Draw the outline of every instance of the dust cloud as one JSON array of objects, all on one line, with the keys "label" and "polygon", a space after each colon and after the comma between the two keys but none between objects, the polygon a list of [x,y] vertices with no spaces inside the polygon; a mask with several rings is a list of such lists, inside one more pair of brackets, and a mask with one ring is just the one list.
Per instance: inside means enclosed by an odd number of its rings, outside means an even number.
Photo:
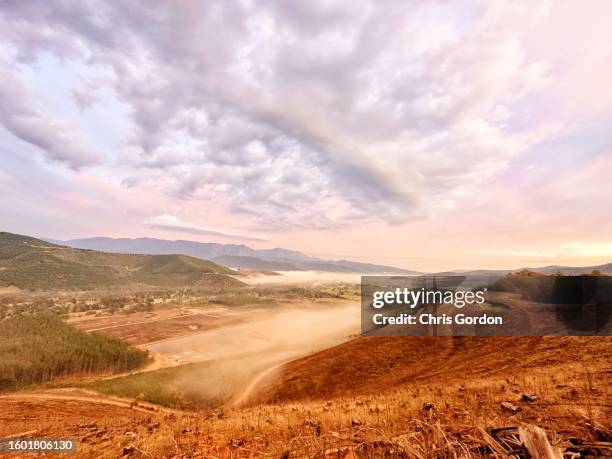
[{"label": "dust cloud", "polygon": [[205,363],[183,366],[174,383],[177,391],[210,400],[211,404],[243,397],[245,390],[252,391],[249,383],[265,372],[267,377],[273,377],[273,370],[280,368],[280,364],[344,342],[360,332],[360,305],[356,302],[339,305],[313,305],[305,306],[285,305],[263,309],[259,312],[260,318],[248,322],[215,329],[194,335],[173,339],[148,345],[150,350],[166,357],[175,365],[199,362]]}]

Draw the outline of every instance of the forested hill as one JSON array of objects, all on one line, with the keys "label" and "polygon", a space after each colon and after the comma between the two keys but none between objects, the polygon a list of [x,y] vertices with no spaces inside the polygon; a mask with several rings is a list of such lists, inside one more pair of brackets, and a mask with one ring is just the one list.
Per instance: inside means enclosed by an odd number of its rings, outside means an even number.
[{"label": "forested hill", "polygon": [[138,255],[107,253],[61,246],[30,237],[0,231],[0,286],[13,286],[29,290],[84,290],[119,286],[138,285],[166,287],[175,287],[217,284],[241,286],[242,283],[228,275],[236,272],[212,262],[183,255]]},{"label": "forested hill", "polygon": [[128,371],[144,365],[149,359],[147,352],[131,347],[122,341],[93,333],[89,334],[74,328],[54,316],[19,316],[0,322],[0,392],[18,389],[26,386],[43,382],[59,377],[77,374],[118,373]]}]

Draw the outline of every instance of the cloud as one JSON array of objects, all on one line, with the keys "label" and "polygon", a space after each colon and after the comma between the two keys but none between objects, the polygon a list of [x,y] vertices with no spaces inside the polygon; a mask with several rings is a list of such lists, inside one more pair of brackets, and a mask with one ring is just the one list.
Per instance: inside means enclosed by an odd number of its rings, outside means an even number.
[{"label": "cloud", "polygon": [[182,233],[199,236],[210,236],[221,237],[225,239],[241,240],[246,241],[268,241],[268,239],[250,235],[239,234],[216,230],[200,227],[183,221],[172,215],[164,214],[151,219],[149,226],[150,228],[177,233]]},{"label": "cloud", "polygon": [[[148,183],[163,175],[158,186],[173,199],[218,203],[230,211],[250,219],[254,228],[271,230],[348,227],[375,222],[400,224],[452,206],[509,167],[514,159],[566,127],[575,110],[553,109],[574,81],[560,70],[568,56],[585,60],[583,47],[566,43],[567,27],[584,32],[582,27],[558,21],[581,11],[581,2],[569,2],[565,10],[495,2],[353,2],[313,1],[300,4],[213,0],[207,2],[189,1],[171,5],[163,1],[148,2],[146,8],[111,2],[49,1],[43,9],[23,1],[4,2],[0,36],[15,50],[14,60],[32,66],[46,52],[89,69],[113,74],[103,82],[130,111],[130,130],[115,171],[126,184]],[[49,116],[33,111],[31,98],[9,94],[19,83],[3,83],[10,100],[1,121],[17,135],[45,150],[47,156],[81,167],[93,161],[83,140],[70,129],[44,125]],[[607,45],[600,50],[588,49],[589,69],[604,68]],[[84,111],[97,100],[86,87],[72,89]],[[601,38],[603,30],[599,24],[585,32]]]},{"label": "cloud", "polygon": [[25,142],[38,148],[47,158],[66,163],[74,168],[92,165],[98,162],[97,154],[85,135],[78,126],[74,126],[46,111],[36,99],[32,93],[15,74],[15,67],[4,61],[0,58],[0,103],[0,124],[15,136]]}]

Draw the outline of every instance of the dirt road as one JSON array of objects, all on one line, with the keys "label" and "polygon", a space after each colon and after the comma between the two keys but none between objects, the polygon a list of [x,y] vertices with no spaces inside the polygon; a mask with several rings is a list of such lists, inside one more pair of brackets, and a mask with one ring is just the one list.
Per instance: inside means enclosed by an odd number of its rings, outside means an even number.
[{"label": "dirt road", "polygon": [[154,412],[160,412],[169,413],[173,412],[180,413],[180,411],[167,408],[152,404],[119,397],[109,396],[102,395],[96,392],[83,389],[69,389],[58,389],[29,392],[23,392],[4,395],[0,395],[0,401],[38,400],[43,401],[53,400],[64,401],[74,401],[88,403],[100,404],[132,409],[132,410],[149,413]]},{"label": "dirt road", "polygon": [[259,385],[265,378],[269,376],[284,365],[290,361],[285,361],[272,366],[256,375],[242,391],[237,394],[230,404],[233,407],[240,407],[244,405],[251,399]]}]

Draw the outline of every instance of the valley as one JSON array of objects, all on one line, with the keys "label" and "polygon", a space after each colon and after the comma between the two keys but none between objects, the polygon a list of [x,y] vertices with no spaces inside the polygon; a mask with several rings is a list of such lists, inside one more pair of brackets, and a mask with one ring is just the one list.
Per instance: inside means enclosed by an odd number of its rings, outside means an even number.
[{"label": "valley", "polygon": [[[567,454],[612,455],[610,439],[612,344],[610,337],[443,337],[360,336],[359,274],[299,271],[233,270],[179,257],[157,258],[141,254],[124,274],[114,255],[62,248],[14,238],[0,250],[4,272],[25,281],[5,286],[0,298],[4,335],[0,346],[0,439],[53,437],[72,438],[77,442],[77,458],[162,457],[190,458],[282,457],[286,458],[453,457],[502,456],[528,454],[520,439],[529,432],[544,432],[552,448]],[[122,282],[103,286],[68,277],[71,288],[43,289],[48,281],[38,276],[38,263],[48,263],[63,272],[66,258],[110,276]],[[542,291],[536,286],[550,282],[546,276],[521,273],[503,277],[509,291],[517,285],[526,286],[534,299],[527,300],[506,291],[492,292],[491,301],[525,312]],[[34,263],[17,261],[23,254]]]}]

